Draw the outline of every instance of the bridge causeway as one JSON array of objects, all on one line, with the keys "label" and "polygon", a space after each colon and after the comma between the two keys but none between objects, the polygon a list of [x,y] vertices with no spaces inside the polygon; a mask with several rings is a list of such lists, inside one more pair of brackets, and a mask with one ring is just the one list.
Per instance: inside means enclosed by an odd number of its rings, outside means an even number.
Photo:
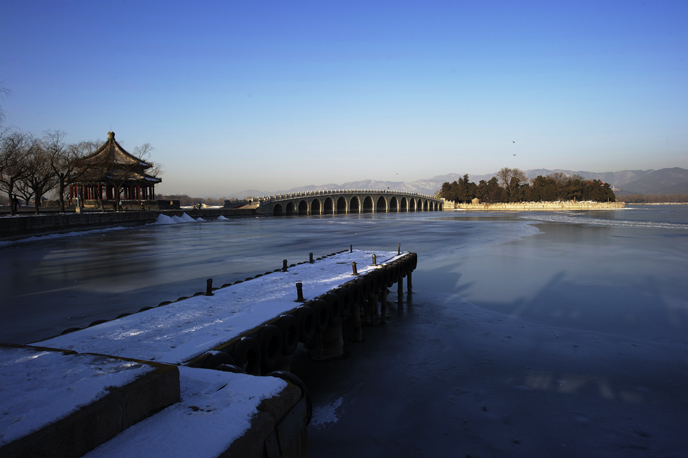
[{"label": "bridge causeway", "polygon": [[443,211],[443,199],[420,194],[386,190],[321,190],[276,195],[259,198],[258,214],[280,216],[313,215],[325,215],[359,213],[415,212],[420,211]]}]

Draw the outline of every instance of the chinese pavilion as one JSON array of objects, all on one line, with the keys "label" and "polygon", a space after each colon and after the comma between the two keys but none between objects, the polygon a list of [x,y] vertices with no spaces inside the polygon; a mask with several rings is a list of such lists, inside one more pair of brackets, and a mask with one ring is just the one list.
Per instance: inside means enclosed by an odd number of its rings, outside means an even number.
[{"label": "chinese pavilion", "polygon": [[154,165],[130,154],[116,141],[114,132],[108,132],[108,140],[95,152],[76,161],[76,182],[70,185],[70,199],[78,198],[84,200],[151,200],[155,199],[154,186],[163,180],[145,172]]}]

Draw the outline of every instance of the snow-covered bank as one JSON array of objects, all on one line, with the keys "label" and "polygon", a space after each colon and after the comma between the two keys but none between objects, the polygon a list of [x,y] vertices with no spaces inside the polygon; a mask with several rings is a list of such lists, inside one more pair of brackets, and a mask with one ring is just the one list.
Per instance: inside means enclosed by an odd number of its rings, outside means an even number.
[{"label": "snow-covered bank", "polygon": [[103,458],[200,457],[209,458],[219,456],[228,449],[233,442],[247,431],[261,401],[278,395],[287,383],[274,377],[259,377],[202,369],[180,367],[181,402],[169,407],[155,415],[129,428],[111,440],[90,452],[83,458]]},{"label": "snow-covered bank", "polygon": [[0,447],[5,445],[66,417],[82,408],[107,395],[109,387],[126,385],[142,375],[150,372],[152,368],[141,363],[94,355],[66,355],[61,352],[44,351],[25,348],[0,347],[0,429]]}]

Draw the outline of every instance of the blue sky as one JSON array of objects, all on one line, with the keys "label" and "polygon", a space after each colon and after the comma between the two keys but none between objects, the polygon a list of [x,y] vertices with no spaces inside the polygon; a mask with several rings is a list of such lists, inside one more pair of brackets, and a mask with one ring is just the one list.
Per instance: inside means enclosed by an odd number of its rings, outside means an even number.
[{"label": "blue sky", "polygon": [[104,139],[110,129],[129,150],[144,143],[153,144],[152,160],[163,164],[163,181],[157,192],[226,197],[245,189],[272,191],[313,184],[338,183],[366,179],[412,181],[449,173],[486,174],[504,167],[586,170],[598,172],[688,166],[688,1],[580,1],[312,2],[296,1],[140,2],[8,0],[0,3],[0,82],[13,93],[1,100],[6,125],[39,135],[46,129],[66,131],[68,142]]}]

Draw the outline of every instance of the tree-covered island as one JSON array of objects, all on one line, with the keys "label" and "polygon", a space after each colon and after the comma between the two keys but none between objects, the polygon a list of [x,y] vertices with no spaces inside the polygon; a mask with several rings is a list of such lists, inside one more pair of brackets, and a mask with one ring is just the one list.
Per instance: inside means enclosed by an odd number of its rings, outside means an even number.
[{"label": "tree-covered island", "polygon": [[587,180],[578,175],[569,176],[563,173],[559,172],[546,176],[539,176],[529,181],[524,172],[519,169],[503,168],[488,181],[482,180],[477,184],[470,181],[467,174],[458,180],[451,183],[447,182],[443,183],[439,196],[448,200],[460,203],[469,203],[477,198],[481,202],[491,203],[524,202],[573,201],[585,201],[612,202],[616,201],[616,196],[608,184],[598,180]]}]

